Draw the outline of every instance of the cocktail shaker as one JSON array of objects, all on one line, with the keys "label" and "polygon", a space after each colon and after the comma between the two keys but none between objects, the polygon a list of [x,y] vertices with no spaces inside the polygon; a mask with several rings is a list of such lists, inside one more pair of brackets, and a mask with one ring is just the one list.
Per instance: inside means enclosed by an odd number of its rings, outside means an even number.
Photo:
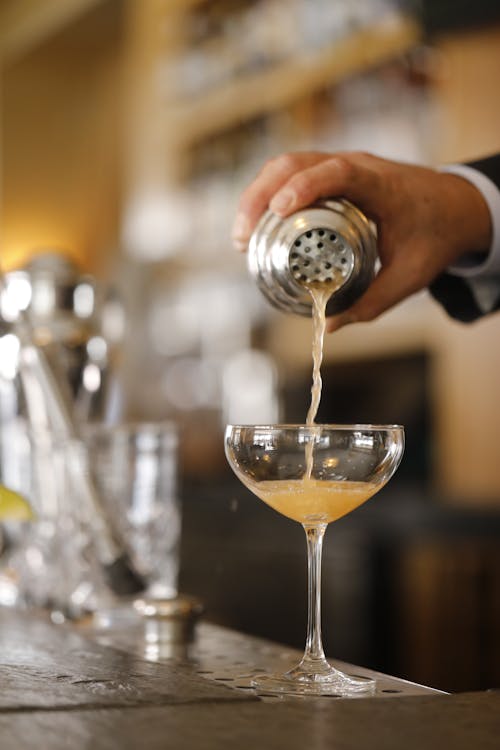
[{"label": "cocktail shaker", "polygon": [[312,315],[312,298],[307,289],[328,284],[332,291],[326,309],[327,316],[338,313],[350,307],[367,288],[375,273],[377,258],[376,229],[361,210],[345,199],[323,199],[285,218],[268,211],[263,215],[250,240],[248,252],[248,264],[250,273],[264,295],[272,305],[284,311],[308,316]]},{"label": "cocktail shaker", "polygon": [[[103,333],[103,320],[110,297],[110,291],[92,276],[83,272],[67,257],[59,253],[48,251],[34,256],[26,266],[5,273],[0,290],[0,322],[1,332],[17,336],[21,318],[28,322],[33,343],[51,352],[58,365],[65,387],[69,390],[76,416],[84,421],[103,419],[108,404],[109,394],[114,385],[114,374],[110,368],[111,343]],[[10,369],[17,369],[14,360]]]}]

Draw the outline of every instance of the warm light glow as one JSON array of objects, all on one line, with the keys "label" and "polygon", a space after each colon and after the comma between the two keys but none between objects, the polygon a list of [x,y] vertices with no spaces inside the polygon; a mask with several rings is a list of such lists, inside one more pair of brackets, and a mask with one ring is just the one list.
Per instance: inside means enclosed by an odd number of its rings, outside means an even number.
[{"label": "warm light glow", "polygon": [[[33,241],[2,244],[2,248],[0,266],[1,271],[5,273],[21,268],[27,265],[33,258],[46,253],[49,247],[51,253],[58,253],[71,259],[78,267],[85,268],[86,259],[79,251],[66,249],[69,245],[64,242],[59,243],[45,242],[40,242],[40,235]],[[65,249],[59,249],[62,245]]]},{"label": "warm light glow", "polygon": [[[58,253],[70,259],[85,271],[88,261],[83,249],[80,235],[80,228],[63,224],[59,215],[57,224],[41,216],[27,216],[26,213],[8,206],[8,220],[4,221],[2,232],[2,245],[0,257],[0,267],[3,272],[11,271],[22,267],[35,257],[42,254],[46,254],[48,249],[53,253]],[[7,206],[5,206],[2,213],[7,214]]]}]

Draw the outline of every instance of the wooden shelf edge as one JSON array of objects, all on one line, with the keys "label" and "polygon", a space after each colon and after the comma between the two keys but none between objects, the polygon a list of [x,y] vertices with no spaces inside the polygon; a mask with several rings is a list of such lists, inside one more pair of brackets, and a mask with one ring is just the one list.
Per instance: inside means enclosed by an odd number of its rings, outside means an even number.
[{"label": "wooden shelf edge", "polygon": [[81,14],[102,2],[102,0],[45,0],[41,3],[35,3],[31,0],[5,0],[0,6],[0,65],[6,66],[28,52]]},{"label": "wooden shelf edge", "polygon": [[280,64],[267,71],[248,75],[219,88],[200,98],[169,107],[165,117],[174,138],[186,145],[258,116],[278,110],[303,96],[343,80],[350,76],[375,67],[409,50],[417,44],[421,37],[421,29],[413,19],[393,17],[367,29],[361,30],[317,53]]}]

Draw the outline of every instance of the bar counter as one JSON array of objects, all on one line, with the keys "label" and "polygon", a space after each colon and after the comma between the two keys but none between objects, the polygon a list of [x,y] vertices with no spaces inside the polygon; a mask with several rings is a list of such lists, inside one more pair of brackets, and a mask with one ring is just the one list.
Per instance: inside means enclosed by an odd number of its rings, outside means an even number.
[{"label": "bar counter", "polygon": [[[250,674],[293,661],[299,654],[293,650],[208,623],[199,623],[194,641],[188,645],[145,643],[142,623],[109,629],[54,624],[32,613],[4,609],[0,611],[0,746],[2,750],[88,748],[107,750],[134,748],[174,748],[178,750],[239,748],[359,750],[364,747],[381,749],[430,750],[445,747],[449,750],[498,750],[500,739],[500,692],[448,694],[379,674],[375,697],[346,699],[328,697],[308,698],[259,697],[249,686]],[[374,674],[370,671],[340,663],[341,668],[359,675]]]}]

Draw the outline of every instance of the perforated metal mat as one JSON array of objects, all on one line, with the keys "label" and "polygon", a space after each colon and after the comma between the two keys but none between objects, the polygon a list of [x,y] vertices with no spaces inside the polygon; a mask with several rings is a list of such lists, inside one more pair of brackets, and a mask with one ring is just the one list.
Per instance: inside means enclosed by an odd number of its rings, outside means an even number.
[{"label": "perforated metal mat", "polygon": [[[102,644],[126,650],[151,661],[172,661],[195,675],[249,695],[254,694],[267,701],[280,700],[299,700],[310,699],[293,696],[275,696],[259,692],[251,686],[252,677],[264,673],[283,672],[300,660],[301,653],[297,650],[281,646],[271,642],[208,623],[200,623],[196,630],[196,637],[191,644],[185,645],[162,642],[147,643],[144,639],[144,632],[140,627],[108,629],[94,632],[92,637]],[[376,691],[373,697],[384,698],[394,698],[414,695],[443,694],[437,690],[334,660],[330,660],[331,664],[350,676],[376,678]],[[340,696],[319,696],[318,699],[332,700]]]}]

